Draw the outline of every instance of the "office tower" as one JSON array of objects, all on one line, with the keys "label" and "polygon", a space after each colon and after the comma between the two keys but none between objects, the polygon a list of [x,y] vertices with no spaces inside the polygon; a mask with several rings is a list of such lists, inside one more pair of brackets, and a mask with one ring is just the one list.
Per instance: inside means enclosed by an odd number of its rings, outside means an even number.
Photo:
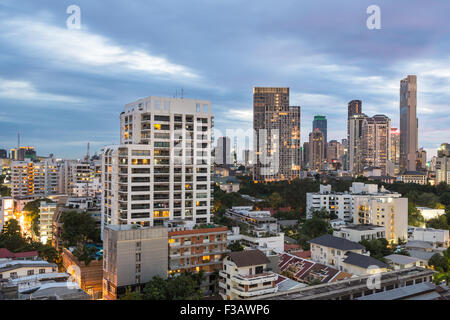
[{"label": "office tower", "polygon": [[294,107],[289,105],[289,88],[255,87],[253,92],[254,96],[254,150],[255,154],[254,175],[254,180],[259,181],[265,181],[288,180],[299,177],[301,156],[300,139],[300,107]]},{"label": "office tower", "polygon": [[45,196],[58,194],[58,177],[59,179],[58,167],[54,160],[51,159],[39,162],[33,162],[29,160],[25,161],[13,161],[11,165],[11,195],[15,198],[33,195]]},{"label": "office tower", "polygon": [[6,159],[8,158],[7,154],[7,150],[3,149],[0,149],[0,159]]},{"label": "office tower", "polygon": [[212,201],[211,176],[212,155],[211,148],[213,120],[209,101],[172,98],[149,97],[126,105],[125,110],[121,115],[121,145],[105,147],[102,152],[102,230],[105,225],[132,224],[140,224],[144,226],[162,225],[170,221],[188,221],[192,223],[209,223],[211,218],[211,205]]},{"label": "office tower", "polygon": [[30,160],[36,159],[36,152],[33,147],[18,147],[20,148],[15,148],[10,150],[10,157],[12,160],[19,161],[23,161],[27,159],[32,159]]},{"label": "office tower", "polygon": [[366,167],[377,167],[381,168],[382,174],[386,176],[387,165],[390,158],[390,134],[391,130],[390,125],[391,121],[386,115],[374,115],[376,116],[364,118],[362,128],[362,141],[361,148],[362,146],[363,166]]},{"label": "office tower", "polygon": [[342,139],[341,142],[343,148],[342,163],[342,169],[346,171],[350,170],[348,169],[349,165],[348,163],[349,161],[348,148],[349,142],[348,144],[348,139]]},{"label": "office tower", "polygon": [[348,119],[352,117],[353,115],[362,113],[362,101],[360,100],[353,100],[348,103]]},{"label": "office tower", "polygon": [[162,226],[150,228],[146,228],[136,225],[109,225],[104,228],[103,235],[103,298],[106,300],[114,300],[118,299],[125,294],[127,288],[133,290],[141,290],[154,276],[158,276],[164,279],[167,277],[168,267],[168,229]]},{"label": "office tower", "polygon": [[398,128],[391,128],[391,153],[390,161],[391,163],[394,167],[394,172],[396,176],[399,172],[400,158],[400,132]]},{"label": "office tower", "polygon": [[245,166],[248,166],[252,164],[252,161],[251,150],[245,149],[247,150],[243,150],[243,162]]},{"label": "office tower", "polygon": [[434,169],[436,177],[436,185],[443,183],[450,184],[450,144],[446,143],[443,143],[438,150],[437,155],[435,162]]},{"label": "office tower", "polygon": [[339,169],[342,167],[344,154],[344,146],[336,140],[332,140],[328,143],[327,154],[327,159],[328,163],[332,165],[335,169]]},{"label": "office tower", "polygon": [[401,80],[400,85],[400,169],[402,172],[407,171],[416,171],[416,158],[418,147],[418,120],[416,116],[417,102],[417,79],[415,75],[408,75],[407,78]]},{"label": "office tower", "polygon": [[309,166],[309,142],[304,142],[302,150],[302,168],[308,168]]},{"label": "office tower", "polygon": [[326,153],[326,146],[328,141],[327,138],[327,120],[326,116],[320,115],[316,115],[315,117],[314,115],[313,126],[312,130],[314,130],[319,129],[322,133],[324,137],[324,141],[325,155]]},{"label": "office tower", "polygon": [[229,165],[233,164],[233,162],[231,156],[231,147],[230,138],[228,137],[220,137],[217,142],[217,146],[215,150],[215,164],[220,165]]},{"label": "office tower", "polygon": [[325,159],[324,154],[324,137],[322,132],[318,128],[309,134],[309,166],[310,170],[319,171],[323,169],[324,159]]},{"label": "office tower", "polygon": [[363,169],[363,165],[362,160],[363,160],[362,153],[362,131],[363,123],[366,117],[366,114],[353,114],[348,121],[349,125],[348,139],[349,143],[348,151],[349,165],[349,170],[353,175],[357,175],[361,174]]},{"label": "office tower", "polygon": [[427,155],[426,151],[422,148],[420,148],[417,153],[416,160],[416,169],[417,171],[421,171],[426,170],[427,159]]}]

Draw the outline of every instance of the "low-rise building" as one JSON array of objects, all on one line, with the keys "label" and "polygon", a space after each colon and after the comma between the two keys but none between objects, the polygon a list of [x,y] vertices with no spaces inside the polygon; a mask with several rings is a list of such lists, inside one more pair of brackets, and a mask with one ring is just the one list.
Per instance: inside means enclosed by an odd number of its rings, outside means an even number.
[{"label": "low-rise building", "polygon": [[73,254],[72,248],[68,249],[64,247],[62,254],[63,265],[67,272],[73,277],[74,281],[78,284],[81,289],[91,296],[92,299],[102,299],[103,281],[103,261],[100,254],[87,265],[83,262],[79,261]]},{"label": "low-rise building", "polygon": [[449,230],[445,230],[429,228],[415,228],[412,235],[412,239],[416,241],[424,241],[429,243],[435,248],[448,248],[450,245]]},{"label": "low-rise building", "polygon": [[219,291],[223,299],[228,300],[238,300],[277,292],[278,288],[275,284],[279,276],[275,273],[266,269],[270,261],[264,253],[258,250],[250,250],[248,251],[232,252],[227,255],[223,262],[223,269],[219,274],[220,278],[219,283]]},{"label": "low-rise building", "polygon": [[359,225],[350,225],[342,227],[335,231],[334,231],[333,235],[337,237],[343,238],[355,242],[360,242],[364,240],[372,240],[377,239],[386,238],[385,233],[385,229],[383,226],[379,226],[368,224],[361,224]]},{"label": "low-rise building", "polygon": [[105,227],[103,235],[104,236],[103,247],[103,298],[107,300],[113,300],[117,299],[126,292],[127,287],[133,290],[140,291],[143,286],[155,276],[166,278],[168,271],[168,228],[162,226],[145,228],[138,225],[110,225]]},{"label": "low-rise building", "polygon": [[384,257],[392,267],[394,270],[411,268],[412,267],[416,266],[420,267],[424,267],[425,266],[423,260],[419,259],[419,258],[403,255],[396,254],[392,254]]},{"label": "low-rise building", "polygon": [[207,225],[194,228],[184,227],[174,227],[170,228],[168,233],[169,255],[169,263],[168,274],[176,274],[181,272],[188,271],[195,273],[202,271],[206,277],[206,281],[201,285],[203,292],[207,295],[212,294],[215,289],[216,276],[215,272],[222,269],[222,261],[226,253],[228,253],[227,244],[227,234],[228,228],[214,225]]},{"label": "low-rise building", "polygon": [[36,275],[40,274],[53,273],[57,271],[57,265],[46,261],[38,260],[33,261],[25,260],[8,260],[0,262],[0,279],[13,279]]},{"label": "low-rise building", "polygon": [[445,209],[436,209],[424,207],[417,207],[418,210],[424,218],[425,220],[426,221],[437,218],[442,215],[445,214]]},{"label": "low-rise building", "polygon": [[48,203],[44,201],[40,203],[39,212],[39,233],[40,239],[43,244],[47,244],[48,241],[52,241],[53,232],[53,218],[55,213],[57,209],[57,203]]},{"label": "low-rise building", "polygon": [[407,171],[397,177],[397,181],[399,181],[405,183],[413,183],[422,185],[426,185],[427,183],[427,176],[426,172],[414,171]]},{"label": "low-rise building", "polygon": [[370,254],[365,251],[365,247],[358,243],[345,239],[326,234],[309,241],[311,245],[311,257],[313,261],[334,267],[342,271],[352,274],[361,276],[362,275],[385,272],[390,266],[368,255]]}]

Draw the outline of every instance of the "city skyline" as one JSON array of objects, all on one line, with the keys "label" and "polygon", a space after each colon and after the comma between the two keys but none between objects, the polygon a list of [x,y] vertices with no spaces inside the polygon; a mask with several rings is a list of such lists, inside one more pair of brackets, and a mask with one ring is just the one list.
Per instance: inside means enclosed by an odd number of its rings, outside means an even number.
[{"label": "city skyline", "polygon": [[[283,1],[276,6],[243,7],[237,13],[232,4],[219,3],[205,7],[201,2],[149,4],[138,3],[125,9],[117,1],[102,7],[86,1],[78,1],[82,13],[81,30],[67,30],[66,25],[66,9],[71,3],[66,1],[17,4],[12,1],[1,1],[0,6],[1,25],[4,31],[0,37],[3,69],[0,73],[0,103],[6,107],[0,110],[0,148],[14,148],[17,144],[17,131],[21,132],[21,145],[34,146],[39,155],[54,153],[57,158],[80,158],[85,154],[87,142],[91,142],[92,153],[97,152],[105,145],[118,144],[120,135],[116,116],[125,103],[150,95],[171,97],[184,91],[184,98],[211,100],[217,130],[252,128],[252,88],[258,86],[291,87],[291,105],[302,106],[301,143],[307,141],[311,123],[315,115],[322,114],[328,118],[328,141],[346,139],[347,103],[352,100],[362,100],[364,114],[384,114],[391,118],[393,127],[399,127],[399,81],[410,74],[417,75],[418,89],[417,115],[419,119],[418,145],[427,151],[428,159],[435,155],[437,149],[450,135],[450,112],[448,87],[450,83],[447,49],[450,37],[445,32],[448,21],[446,17],[450,4],[441,4],[435,7],[427,6],[417,1],[408,1],[409,12],[402,11],[405,1],[399,1],[394,4],[381,1],[382,30],[367,30],[366,23],[368,2],[337,4],[327,0],[317,4],[297,4],[292,1]],[[239,29],[238,33],[227,27],[231,23]],[[115,19],[125,19],[127,23],[114,23]],[[281,23],[267,24],[267,19]],[[23,39],[20,43],[14,41],[15,37]],[[282,59],[275,52],[283,52]],[[150,14],[151,19],[142,19]]]}]

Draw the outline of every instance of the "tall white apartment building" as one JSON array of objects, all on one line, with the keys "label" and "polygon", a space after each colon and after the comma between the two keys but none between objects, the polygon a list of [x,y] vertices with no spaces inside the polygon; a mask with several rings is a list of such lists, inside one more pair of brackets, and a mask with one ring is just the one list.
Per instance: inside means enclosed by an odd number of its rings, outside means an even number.
[{"label": "tall white apartment building", "polygon": [[337,193],[331,192],[331,186],[321,186],[320,193],[307,193],[307,218],[312,218],[311,211],[324,208],[329,212],[333,212],[337,214],[339,219],[356,224],[371,224],[384,227],[386,239],[392,242],[397,242],[398,238],[407,240],[408,218],[408,198],[401,198],[401,194],[397,193],[393,193],[383,188],[379,190],[377,185],[360,183],[354,182],[348,193]]},{"label": "tall white apartment building", "polygon": [[102,229],[105,225],[130,224],[140,224],[144,226],[162,225],[169,221],[190,221],[194,223],[210,223],[212,197],[211,193],[212,137],[213,117],[209,101],[172,98],[149,97],[126,105],[125,110],[121,115],[121,145],[105,147],[102,152]]},{"label": "tall white apartment building", "polygon": [[101,191],[101,160],[87,161],[69,160],[65,160],[60,167],[59,188],[61,194],[67,194],[71,196],[82,197],[95,197],[99,195]]}]

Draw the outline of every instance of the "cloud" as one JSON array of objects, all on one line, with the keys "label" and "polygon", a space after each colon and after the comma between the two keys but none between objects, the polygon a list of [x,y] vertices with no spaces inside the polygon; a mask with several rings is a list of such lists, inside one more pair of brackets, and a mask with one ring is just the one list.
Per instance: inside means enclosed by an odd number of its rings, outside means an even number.
[{"label": "cloud", "polygon": [[102,68],[108,67],[126,72],[141,72],[145,74],[191,80],[200,79],[199,75],[188,67],[170,62],[167,58],[154,55],[140,48],[129,48],[122,46],[103,36],[85,30],[70,30],[27,18],[11,18],[0,23],[2,30],[0,38],[17,47],[22,47],[36,55],[47,58],[47,63],[57,62],[68,68],[78,68],[82,67],[87,68],[97,67]]},{"label": "cloud", "polygon": [[80,102],[80,100],[72,97],[42,92],[35,88],[33,84],[29,82],[25,81],[7,80],[9,79],[0,78],[0,98],[14,100],[26,100],[38,102],[64,102],[75,103]]}]

